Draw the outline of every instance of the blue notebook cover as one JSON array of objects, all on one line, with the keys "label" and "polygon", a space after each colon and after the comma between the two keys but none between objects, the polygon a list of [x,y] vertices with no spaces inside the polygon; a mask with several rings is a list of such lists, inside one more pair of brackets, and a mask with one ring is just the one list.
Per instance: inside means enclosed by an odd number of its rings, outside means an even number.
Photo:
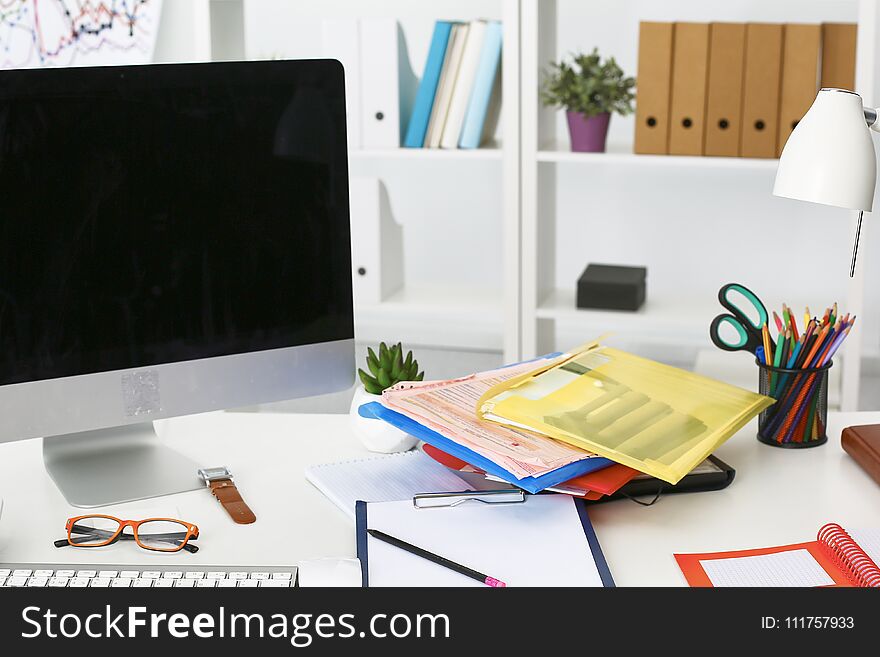
[{"label": "blue notebook cover", "polygon": [[[589,518],[586,506],[581,500],[577,500],[576,505],[579,517],[602,582],[604,587],[615,587],[614,581],[598,540]],[[356,544],[357,556],[361,565],[363,587],[369,587],[369,576],[367,538],[367,503],[363,501],[357,501],[355,510],[356,518]]]},{"label": "blue notebook cover", "polygon": [[473,87],[466,112],[459,144],[459,148],[468,149],[478,148],[482,135],[501,58],[502,46],[502,26],[500,22],[493,21],[488,24]]},{"label": "blue notebook cover", "polygon": [[530,493],[536,493],[584,474],[612,465],[612,461],[603,457],[592,457],[569,464],[538,477],[528,477],[520,479],[485,457],[424,426],[402,414],[387,408],[378,402],[370,402],[359,407],[358,411],[360,416],[381,419],[419,439],[488,473],[525,490]]},{"label": "blue notebook cover", "polygon": [[411,148],[421,148],[424,142],[444,61],[447,46],[453,23],[445,21],[438,21],[435,25],[434,31],[423,75],[418,88],[409,123],[404,140],[404,147]]}]

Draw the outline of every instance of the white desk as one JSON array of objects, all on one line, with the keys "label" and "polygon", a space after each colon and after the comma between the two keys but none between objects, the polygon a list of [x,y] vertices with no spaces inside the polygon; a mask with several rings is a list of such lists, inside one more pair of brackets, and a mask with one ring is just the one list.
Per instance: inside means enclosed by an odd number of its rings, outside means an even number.
[{"label": "white desk", "polygon": [[[127,543],[96,550],[54,549],[51,541],[62,537],[65,518],[82,512],[68,506],[44,471],[39,440],[0,445],[0,494],[6,501],[0,524],[0,562],[37,562],[171,564],[291,565],[302,559],[324,556],[355,556],[354,526],[347,517],[303,479],[304,466],[366,455],[349,431],[348,416],[214,413],[169,421],[160,428],[164,441],[206,466],[229,465],[243,494],[259,518],[255,525],[236,526],[206,490],[108,508],[106,512],[137,518],[140,510],[162,508],[200,526],[199,554],[154,555]],[[811,540],[824,522],[837,521],[845,527],[871,527],[879,525],[880,489],[839,447],[839,433],[844,426],[880,422],[880,413],[831,414],[828,445],[806,450],[782,450],[759,444],[750,425],[716,452],[738,471],[734,483],[724,491],[668,496],[648,508],[626,500],[590,507],[590,515],[617,585],[685,585],[671,554],[757,547]]]}]

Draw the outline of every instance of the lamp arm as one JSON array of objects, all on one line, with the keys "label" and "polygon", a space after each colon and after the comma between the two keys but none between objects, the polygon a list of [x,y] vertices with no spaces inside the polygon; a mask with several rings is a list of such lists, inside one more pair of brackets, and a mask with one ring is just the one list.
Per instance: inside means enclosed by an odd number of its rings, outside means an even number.
[{"label": "lamp arm", "polygon": [[880,115],[880,108],[863,107],[866,122],[869,128],[876,132],[880,132]]}]

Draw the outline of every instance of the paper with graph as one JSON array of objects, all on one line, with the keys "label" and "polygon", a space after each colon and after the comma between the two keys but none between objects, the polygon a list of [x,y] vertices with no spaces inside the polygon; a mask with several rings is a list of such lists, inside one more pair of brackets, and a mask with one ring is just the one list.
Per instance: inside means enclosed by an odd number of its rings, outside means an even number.
[{"label": "paper with graph", "polygon": [[593,342],[555,364],[499,384],[485,394],[478,404],[478,414],[486,420],[509,427],[532,430],[600,455],[670,483],[676,483],[744,425],[774,401],[770,398],[686,371],[649,360]]},{"label": "paper with graph", "polygon": [[148,63],[152,61],[163,0],[98,0],[91,2],[79,2],[66,0],[6,0],[0,3],[0,69],[27,68],[51,66],[98,66]]}]

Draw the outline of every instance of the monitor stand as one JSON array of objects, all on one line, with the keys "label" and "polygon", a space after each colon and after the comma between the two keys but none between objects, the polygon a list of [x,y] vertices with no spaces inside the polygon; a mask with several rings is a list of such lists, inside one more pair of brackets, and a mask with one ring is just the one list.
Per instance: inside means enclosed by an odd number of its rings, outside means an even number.
[{"label": "monitor stand", "polygon": [[159,443],[152,422],[48,437],[43,439],[43,456],[46,469],[69,504],[76,507],[89,508],[138,500],[203,488],[204,484],[197,476],[198,464]]}]

